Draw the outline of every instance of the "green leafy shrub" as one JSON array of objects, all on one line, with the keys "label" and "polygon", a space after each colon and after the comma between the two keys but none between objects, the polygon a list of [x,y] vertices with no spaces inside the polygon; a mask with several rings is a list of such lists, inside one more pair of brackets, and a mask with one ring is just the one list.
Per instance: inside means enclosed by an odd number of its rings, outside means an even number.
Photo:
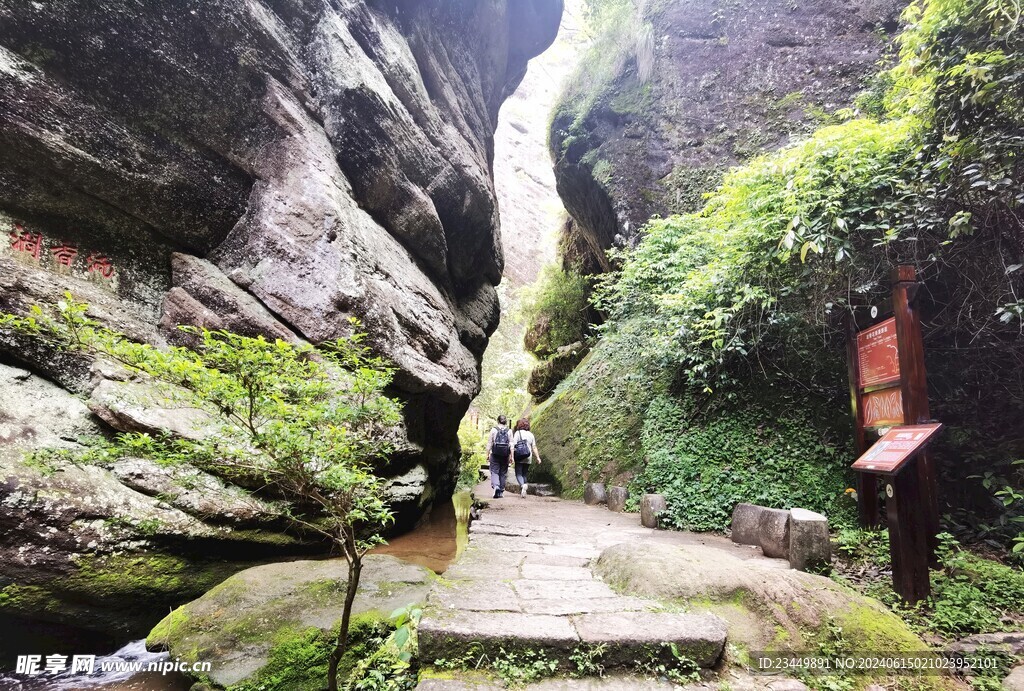
[{"label": "green leafy shrub", "polygon": [[932,611],[926,615],[927,627],[946,636],[1015,629],[1024,615],[1024,572],[988,559],[983,558],[963,549],[950,534],[942,534],[939,556],[942,568],[932,573],[933,591]]},{"label": "green leafy shrub", "polygon": [[491,662],[491,667],[508,686],[517,687],[552,675],[558,670],[558,660],[547,657],[543,651],[525,650],[514,652],[509,652],[504,649],[500,649],[499,653]]},{"label": "green leafy shrub", "polygon": [[632,61],[646,65],[652,61],[650,41],[651,25],[640,18],[634,0],[587,0],[585,7],[586,30],[593,40],[572,76],[566,80],[566,87],[554,109],[553,115],[556,122],[564,123],[564,129],[552,127],[550,147],[556,159],[585,136],[582,124],[605,95],[609,87]]},{"label": "green leafy shrub", "polygon": [[887,529],[881,530],[874,530],[849,527],[837,530],[833,542],[836,553],[842,558],[859,565],[873,564],[882,567],[890,566],[889,538]]},{"label": "green leafy shrub", "polygon": [[797,506],[829,514],[835,524],[835,508],[843,501],[851,449],[847,436],[839,436],[821,421],[818,409],[775,395],[775,406],[769,409],[755,396],[744,396],[690,422],[695,411],[686,411],[676,399],[663,396],[656,398],[647,409],[642,436],[646,465],[629,486],[633,498],[652,491],[665,495],[668,510],[660,516],[663,524],[674,528],[703,531],[726,529],[736,503],[747,502],[777,508]]},{"label": "green leafy shrub", "polygon": [[485,434],[477,426],[473,424],[469,417],[464,417],[460,424],[458,432],[461,451],[459,479],[456,485],[460,488],[470,488],[476,485],[479,480],[479,470],[486,461],[485,453],[486,449],[486,443]]},{"label": "green leafy shrub", "polygon": [[[868,593],[882,600],[919,632],[934,634],[947,638],[957,638],[971,634],[1018,630],[1024,615],[1024,571],[978,555],[962,547],[950,533],[939,534],[940,545],[938,551],[940,567],[930,572],[932,596],[914,606],[908,606],[899,599],[892,587],[890,576],[884,575],[881,581],[861,585]],[[883,575],[890,566],[887,531],[841,530],[835,541],[838,556],[862,567],[873,566]]]},{"label": "green leafy shrub", "polygon": [[521,299],[522,312],[527,322],[526,344],[528,349],[540,357],[550,356],[560,347],[582,340],[586,333],[587,323],[589,286],[587,278],[571,270],[567,271],[555,265],[548,265],[543,269],[538,281],[523,292]]}]

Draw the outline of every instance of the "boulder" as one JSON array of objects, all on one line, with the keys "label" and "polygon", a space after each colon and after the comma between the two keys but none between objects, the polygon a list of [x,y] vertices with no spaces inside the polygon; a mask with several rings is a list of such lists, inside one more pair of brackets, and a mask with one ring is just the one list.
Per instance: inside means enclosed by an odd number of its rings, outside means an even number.
[{"label": "boulder", "polygon": [[928,647],[908,628],[907,624],[881,604],[825,577],[789,569],[776,561],[745,557],[731,551],[700,545],[678,545],[649,541],[635,541],[608,547],[592,565],[595,574],[606,582],[616,584],[624,593],[674,603],[686,602],[692,612],[706,611],[720,615],[727,623],[729,640],[750,650],[801,651],[817,649],[818,635],[829,641],[830,624],[841,626],[850,650],[880,650],[890,654],[923,651]]},{"label": "boulder", "polygon": [[584,486],[584,503],[588,505],[593,505],[604,504],[608,501],[604,483],[586,483]]},{"label": "boulder", "polygon": [[147,459],[128,457],[114,462],[109,469],[116,479],[127,487],[150,497],[158,497],[160,501],[212,524],[225,524],[237,527],[249,527],[262,526],[283,530],[286,524],[281,511],[278,507],[218,478],[188,465],[164,466]]},{"label": "boulder", "polygon": [[627,488],[619,486],[613,486],[608,489],[607,498],[607,506],[610,511],[617,512],[621,512],[625,510],[625,506],[629,495]]},{"label": "boulder", "polygon": [[34,448],[57,448],[68,449],[79,448],[77,438],[102,434],[102,428],[99,422],[81,400],[26,369],[0,364],[0,388],[3,392],[4,403],[0,413],[0,455],[19,455],[26,450]]},{"label": "boulder", "polygon": [[831,545],[827,518],[823,515],[800,508],[790,509],[789,530],[788,559],[792,568],[803,571],[829,565],[831,555]]},{"label": "boulder", "polygon": [[[258,566],[239,572],[197,599],[172,611],[150,631],[146,641],[149,649],[168,650],[172,659],[211,662],[210,679],[220,686],[227,687],[258,676],[277,648],[283,648],[308,635],[311,629],[330,631],[340,620],[347,582],[347,563],[342,559],[314,561],[296,561]],[[395,609],[425,601],[432,579],[431,571],[387,555],[370,555],[365,558],[353,612],[356,616],[386,618]]]},{"label": "boulder", "polygon": [[1024,691],[1024,665],[1021,665],[1014,668],[1006,678],[1002,682],[1002,686],[1005,691]]},{"label": "boulder", "polygon": [[780,558],[788,558],[789,552],[790,522],[790,512],[785,510],[765,508],[761,511],[758,521],[759,544],[765,557]]},{"label": "boulder", "polygon": [[663,495],[657,494],[645,494],[641,499],[640,505],[641,513],[641,524],[645,527],[654,529],[658,527],[659,515],[667,509],[666,501]]},{"label": "boulder", "polygon": [[89,408],[96,416],[115,429],[122,432],[144,432],[156,435],[166,433],[178,437],[198,440],[210,432],[215,424],[207,413],[190,405],[187,393],[172,386],[154,382],[137,380],[117,381],[103,379],[92,391],[88,403]]},{"label": "boulder", "polygon": [[948,646],[949,650],[966,653],[972,653],[982,650],[996,650],[1019,656],[1024,654],[1024,632],[999,632],[991,633],[976,634],[963,638]]}]

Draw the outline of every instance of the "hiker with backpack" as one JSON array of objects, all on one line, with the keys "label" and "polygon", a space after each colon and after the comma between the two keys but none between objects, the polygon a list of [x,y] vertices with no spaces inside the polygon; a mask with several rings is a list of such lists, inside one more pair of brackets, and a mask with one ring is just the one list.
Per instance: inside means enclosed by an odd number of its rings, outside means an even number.
[{"label": "hiker with backpack", "polygon": [[512,440],[513,452],[513,458],[515,465],[515,475],[521,488],[520,496],[525,498],[527,494],[527,477],[532,458],[536,456],[537,463],[541,464],[541,458],[536,446],[536,440],[534,435],[530,430],[530,423],[528,418],[520,418],[516,424]]},{"label": "hiker with backpack", "polygon": [[507,425],[507,419],[505,415],[499,415],[497,419],[498,425],[490,431],[487,446],[487,454],[490,473],[491,485],[494,489],[493,498],[502,498],[505,487],[508,468],[512,458],[511,431]]}]

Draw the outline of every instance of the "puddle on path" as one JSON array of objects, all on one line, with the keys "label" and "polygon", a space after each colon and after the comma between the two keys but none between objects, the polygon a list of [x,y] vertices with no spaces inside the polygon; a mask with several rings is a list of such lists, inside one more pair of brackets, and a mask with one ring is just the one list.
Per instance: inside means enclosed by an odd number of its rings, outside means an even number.
[{"label": "puddle on path", "polygon": [[[430,514],[413,530],[376,549],[374,553],[392,555],[405,561],[423,566],[441,575],[461,554],[468,543],[468,527],[472,498],[469,490],[455,494],[451,501],[434,506]],[[94,675],[61,675],[31,679],[0,673],[0,691],[188,691],[191,684],[184,675],[171,673],[163,675],[158,672],[97,671]],[[96,656],[96,670],[100,669],[104,663],[139,663],[144,670],[149,663],[159,663],[168,659],[167,653],[151,653],[145,650],[145,640],[135,640],[110,655]],[[68,640],[60,649],[61,654],[91,653]],[[45,655],[55,653],[57,648],[32,652]],[[65,652],[68,643],[76,650]]]},{"label": "puddle on path", "polygon": [[441,575],[462,552],[468,543],[468,524],[472,498],[468,490],[454,495],[451,502],[433,507],[431,512],[415,529],[404,535],[393,538],[388,544],[375,549],[372,553],[393,555],[405,561],[425,567]]}]

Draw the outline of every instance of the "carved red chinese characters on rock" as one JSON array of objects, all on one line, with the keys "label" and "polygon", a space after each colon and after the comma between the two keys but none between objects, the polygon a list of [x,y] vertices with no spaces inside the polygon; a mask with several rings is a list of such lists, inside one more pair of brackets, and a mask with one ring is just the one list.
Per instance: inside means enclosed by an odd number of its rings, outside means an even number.
[{"label": "carved red chinese characters on rock", "polygon": [[110,259],[102,254],[92,253],[88,259],[88,266],[87,271],[90,273],[98,273],[105,278],[111,278],[114,272],[114,268]]},{"label": "carved red chinese characters on rock", "polygon": [[67,267],[71,267],[74,260],[78,253],[78,249],[74,246],[69,244],[64,244],[51,248],[50,250],[58,264]]},{"label": "carved red chinese characters on rock", "polygon": [[37,233],[33,234],[25,230],[21,224],[15,224],[14,229],[9,236],[11,240],[11,249],[15,251],[29,254],[37,260],[40,258],[40,251],[42,244],[42,233]]}]

